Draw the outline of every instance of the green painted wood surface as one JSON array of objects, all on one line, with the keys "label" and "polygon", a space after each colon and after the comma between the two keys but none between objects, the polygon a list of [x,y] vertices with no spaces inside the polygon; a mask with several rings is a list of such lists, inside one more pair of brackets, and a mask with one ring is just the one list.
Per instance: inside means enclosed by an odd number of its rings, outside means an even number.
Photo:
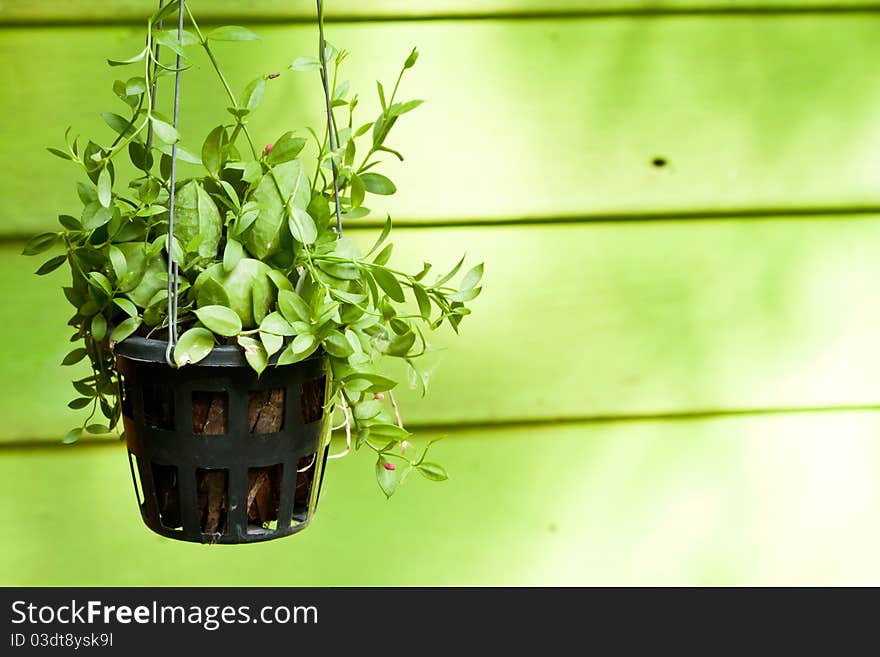
[{"label": "green painted wood surface", "polygon": [[[745,10],[812,9],[820,8],[830,11],[848,8],[877,7],[873,0],[840,0],[830,3],[825,0],[764,0],[753,3],[745,3],[734,0],[436,0],[432,2],[407,0],[330,0],[327,8],[328,18],[358,19],[371,18],[424,18],[438,16],[455,16],[577,14],[604,14],[610,12],[636,12]],[[146,0],[114,0],[112,6],[93,0],[5,0],[0,7],[0,24],[30,22],[136,21],[149,14],[157,3]],[[198,14],[214,20],[234,18],[256,20],[311,20],[316,9],[310,0],[211,0],[189,3]]]},{"label": "green painted wood surface", "polygon": [[[430,101],[403,121],[392,141],[409,156],[406,164],[390,163],[389,170],[401,190],[395,198],[372,205],[379,213],[390,208],[399,220],[457,222],[655,214],[736,212],[767,208],[859,207],[880,205],[880,135],[875,118],[880,110],[880,38],[880,16],[804,16],[777,18],[681,18],[662,20],[445,21],[441,22],[334,25],[331,38],[354,52],[349,73],[365,97],[372,96],[374,75],[388,79],[414,43],[424,54],[402,93]],[[103,57],[137,52],[141,38],[134,29],[118,28],[0,29],[0,105],[12,120],[0,122],[0,159],[13,165],[17,175],[0,177],[0,234],[20,234],[53,225],[55,214],[77,209],[71,166],[45,153],[44,145],[59,144],[68,124],[83,134],[110,136],[98,113],[122,106],[108,90],[114,76],[137,73],[108,70]],[[262,27],[263,43],[222,47],[235,88],[242,88],[256,74],[283,69],[294,56],[313,50],[314,33],[310,26]],[[276,139],[281,127],[321,122],[320,93],[316,77],[286,74],[273,84],[254,128],[261,143]],[[184,79],[182,109],[185,143],[196,150],[212,125],[226,119],[221,88],[199,58],[200,70]],[[658,170],[650,161],[661,155],[670,165]],[[368,117],[376,101],[368,101],[361,116]]]},{"label": "green painted wood surface", "polygon": [[[409,422],[451,424],[701,411],[877,404],[880,400],[880,307],[879,220],[829,217],[811,220],[693,221],[532,227],[401,229],[396,245],[400,267],[419,270],[422,253],[442,268],[453,265],[455,254],[467,249],[474,262],[486,260],[485,291],[464,326],[461,339],[441,334],[436,343],[450,349],[440,353],[429,396],[422,401],[411,389],[400,393]],[[0,380],[14,382],[0,399],[5,439],[57,437],[67,430],[73,415],[68,409],[70,369],[57,367],[69,347],[65,323],[69,313],[60,291],[62,274],[39,280],[30,273],[39,263],[16,256],[17,247],[8,246],[0,258],[0,289],[7,302],[0,306],[0,342],[6,351],[0,362]],[[370,231],[355,233],[365,243],[373,239]]]},{"label": "green painted wood surface", "polygon": [[388,503],[370,478],[371,461],[360,455],[330,463],[320,510],[313,526],[298,536],[271,543],[240,547],[183,545],[155,536],[140,524],[123,447],[73,448],[0,452],[0,513],[16,526],[0,536],[0,585],[343,585],[804,584],[880,584],[876,555],[880,547],[876,518],[880,489],[876,473],[880,463],[880,418],[877,414],[833,413],[685,422],[651,422],[493,430],[455,434],[435,448],[450,470],[452,479],[441,485],[414,478]]}]

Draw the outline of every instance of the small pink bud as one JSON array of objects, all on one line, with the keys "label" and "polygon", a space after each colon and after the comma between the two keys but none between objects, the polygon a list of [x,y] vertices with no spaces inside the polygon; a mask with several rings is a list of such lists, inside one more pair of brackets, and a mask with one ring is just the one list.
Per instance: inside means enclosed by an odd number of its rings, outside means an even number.
[{"label": "small pink bud", "polygon": [[275,79],[279,77],[280,77],[281,74],[278,72],[272,72],[274,73],[269,73],[267,76],[268,79]]},{"label": "small pink bud", "polygon": [[266,156],[271,152],[274,146],[271,142],[265,146],[263,151],[263,155]]},{"label": "small pink bud", "polygon": [[387,463],[384,463],[384,468],[387,470],[392,471],[396,470],[396,468],[395,464],[389,462],[385,462]]},{"label": "small pink bud", "polygon": [[377,400],[384,400],[385,396],[384,393],[379,392],[374,394],[374,398]]}]

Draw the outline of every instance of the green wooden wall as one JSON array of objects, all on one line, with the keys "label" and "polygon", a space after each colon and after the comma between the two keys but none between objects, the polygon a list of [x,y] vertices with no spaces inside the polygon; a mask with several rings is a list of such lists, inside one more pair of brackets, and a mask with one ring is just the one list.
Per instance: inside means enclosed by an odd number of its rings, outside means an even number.
[{"label": "green wooden wall", "polygon": [[[377,75],[387,79],[414,44],[423,54],[404,92],[429,101],[401,125],[396,141],[408,157],[405,166],[391,166],[400,193],[373,209],[394,213],[401,266],[452,263],[461,250],[488,263],[484,291],[458,340],[444,334],[429,398],[401,391],[406,417],[423,435],[450,434],[438,450],[454,474],[442,487],[415,480],[386,504],[360,458],[332,463],[320,518],[304,536],[260,547],[206,550],[155,538],[138,525],[121,446],[111,438],[69,448],[56,443],[73,420],[66,406],[71,371],[57,366],[67,347],[61,272],[40,280],[31,274],[36,262],[18,256],[25,235],[53,227],[56,215],[77,206],[71,169],[45,152],[71,124],[82,134],[104,134],[99,113],[114,103],[105,58],[139,49],[139,21],[153,6],[149,1],[11,0],[0,4],[0,222],[0,381],[6,382],[0,400],[0,511],[20,519],[22,532],[1,541],[0,583],[186,584],[725,583],[809,582],[817,572],[829,582],[880,581],[866,557],[880,545],[880,534],[864,524],[880,493],[873,474],[880,463],[875,409],[880,393],[880,14],[875,3],[778,0],[744,5],[732,0],[492,0],[330,2],[330,40],[353,51],[349,74],[366,98]],[[221,48],[237,86],[314,48],[311,1],[191,2],[208,21],[254,23],[262,42]],[[273,84],[254,128],[262,141],[272,141],[279,126],[321,122],[315,79],[286,73]],[[193,148],[224,111],[215,83],[204,69],[184,78],[182,133]],[[384,551],[397,566],[384,569],[349,556]],[[79,525],[97,520],[107,531],[100,539],[75,535]],[[350,227],[357,239],[371,240],[377,223],[366,219]],[[273,581],[249,558],[261,549],[275,570]]]}]

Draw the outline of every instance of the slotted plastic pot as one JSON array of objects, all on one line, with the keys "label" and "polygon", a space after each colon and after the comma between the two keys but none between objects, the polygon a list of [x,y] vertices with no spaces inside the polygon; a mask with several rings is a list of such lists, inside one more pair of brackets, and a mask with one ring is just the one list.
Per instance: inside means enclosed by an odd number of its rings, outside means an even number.
[{"label": "slotted plastic pot", "polygon": [[294,365],[268,366],[259,378],[246,362],[242,350],[236,346],[216,347],[203,361],[177,369],[165,364],[166,342],[130,336],[115,348],[124,426],[131,473],[142,518],[151,530],[168,538],[194,542],[232,544],[271,540],[296,533],[308,526],[316,511],[329,445],[332,418],[322,410],[331,384],[326,357],[320,352]]}]

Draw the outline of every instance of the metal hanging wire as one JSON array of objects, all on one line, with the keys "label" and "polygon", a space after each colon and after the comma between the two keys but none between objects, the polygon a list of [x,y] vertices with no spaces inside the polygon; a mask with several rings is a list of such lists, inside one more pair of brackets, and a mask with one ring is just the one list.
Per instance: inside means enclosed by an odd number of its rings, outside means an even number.
[{"label": "metal hanging wire", "polygon": [[[176,181],[177,147],[176,141],[172,146],[171,154],[169,214],[166,248],[168,256],[168,337],[165,358],[169,366],[175,367],[173,352],[177,339],[179,272],[179,264],[176,260],[174,252],[174,224]],[[176,57],[175,76],[175,87],[173,103],[173,125],[176,131],[178,127],[181,81],[181,73],[182,59],[179,52]],[[182,42],[185,9],[184,4],[185,0],[179,0],[177,42]]]},{"label": "metal hanging wire", "polygon": [[[327,43],[324,36],[324,27],[323,4],[322,0],[317,0],[317,7],[319,30],[319,45],[322,81],[324,90],[327,124],[331,153],[331,165],[333,177],[337,237],[341,238],[343,233],[337,164],[332,155],[336,151],[338,141],[334,125],[330,93],[328,68],[326,59]],[[351,452],[351,421],[344,397],[340,396],[340,400],[345,419],[343,423],[334,429],[345,427],[346,437],[346,447],[341,453],[328,455],[328,460],[343,458]]]},{"label": "metal hanging wire", "polygon": [[325,97],[326,109],[331,155],[331,164],[333,177],[337,235],[341,237],[343,233],[337,164],[332,157],[337,147],[337,137],[333,120],[332,107],[329,84],[329,78],[326,57],[327,44],[324,37],[324,25],[323,4],[322,0],[317,0],[317,7],[319,28],[321,72]]},{"label": "metal hanging wire", "polygon": [[[171,153],[169,214],[166,249],[168,256],[168,282],[167,286],[168,304],[168,333],[165,357],[168,365],[174,367],[173,351],[178,338],[179,274],[179,266],[174,254],[174,227],[177,151],[177,144],[173,143]],[[323,20],[323,0],[317,0],[317,13],[319,29],[321,73],[324,91],[328,131],[331,153],[336,152],[338,141],[333,119],[326,54],[327,44],[324,37]],[[331,154],[331,165],[333,178],[337,237],[341,237],[343,232],[338,169],[337,165]],[[181,56],[178,52],[176,59],[175,76],[175,86],[173,102],[173,127],[178,129],[181,86]],[[177,40],[182,42],[185,8],[185,0],[179,0]],[[154,88],[152,97],[154,109],[157,95]],[[158,43],[156,49],[156,60],[160,56]],[[159,8],[163,8],[164,0],[160,0]],[[152,138],[151,126],[148,139]]]}]

